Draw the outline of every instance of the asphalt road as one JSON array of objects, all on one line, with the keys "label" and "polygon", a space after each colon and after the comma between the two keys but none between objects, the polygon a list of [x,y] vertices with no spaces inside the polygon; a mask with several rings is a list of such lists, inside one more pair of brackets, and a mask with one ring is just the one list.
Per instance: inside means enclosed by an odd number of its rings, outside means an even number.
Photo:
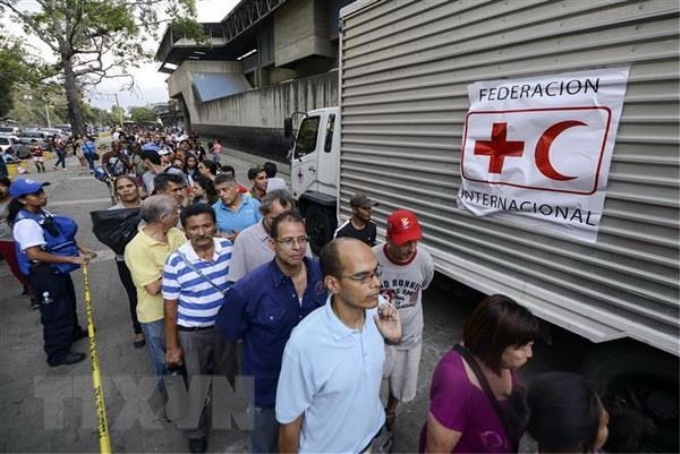
[{"label": "asphalt road", "polygon": [[[110,204],[106,187],[79,167],[75,158],[69,158],[67,172],[52,171],[52,162],[48,163],[49,172],[45,174],[32,173],[30,177],[53,182],[47,189],[49,210],[74,217],[80,226],[79,242],[99,251],[99,258],[88,267],[96,327],[96,343],[103,377],[112,451],[117,452],[187,452],[183,436],[172,424],[160,421],[154,412],[161,414],[159,400],[152,397],[147,405],[150,392],[139,385],[150,372],[145,349],[135,349],[125,293],[117,275],[112,253],[95,239],[91,231],[90,212],[107,208]],[[0,263],[0,301],[4,314],[0,321],[0,351],[4,354],[0,376],[0,452],[99,452],[89,359],[74,366],[48,368],[42,349],[42,333],[38,312],[30,310],[28,300],[22,296],[20,287],[4,263]],[[476,294],[439,275],[425,295],[425,339],[417,400],[402,406],[395,428],[395,452],[416,452],[419,433],[427,412],[430,377],[439,358],[459,340],[463,321],[480,296]],[[543,345],[536,346],[536,358],[520,373],[525,381],[536,373],[548,369],[575,369],[579,359],[579,346],[583,341],[566,333],[556,332],[556,337],[567,336],[571,355],[560,349],[560,356],[548,353]],[[246,432],[238,430],[212,430],[209,452],[243,452],[248,450]],[[72,273],[79,296],[80,323],[85,324],[82,271]],[[237,167],[237,179],[246,184],[245,171],[251,162],[233,158],[228,160]],[[87,352],[87,341],[80,341],[73,350]]]}]

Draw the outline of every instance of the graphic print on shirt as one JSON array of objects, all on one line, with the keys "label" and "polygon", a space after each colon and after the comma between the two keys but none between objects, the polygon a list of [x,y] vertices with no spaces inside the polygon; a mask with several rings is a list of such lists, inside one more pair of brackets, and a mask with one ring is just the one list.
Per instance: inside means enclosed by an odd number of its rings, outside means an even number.
[{"label": "graphic print on shirt", "polygon": [[418,302],[421,289],[421,283],[402,279],[393,279],[391,280],[383,280],[381,285],[382,287],[380,294],[390,302],[395,308],[399,309],[416,306]]}]

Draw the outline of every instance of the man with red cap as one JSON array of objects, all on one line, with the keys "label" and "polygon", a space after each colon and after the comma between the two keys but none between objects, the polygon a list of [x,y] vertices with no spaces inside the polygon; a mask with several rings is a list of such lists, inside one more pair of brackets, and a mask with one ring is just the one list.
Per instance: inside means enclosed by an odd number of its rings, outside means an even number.
[{"label": "man with red cap", "polygon": [[387,380],[389,387],[389,394],[386,412],[386,428],[391,432],[394,422],[397,408],[400,402],[412,401],[416,394],[418,371],[422,348],[423,319],[422,298],[422,291],[428,287],[434,277],[434,263],[428,252],[418,246],[418,241],[423,238],[422,230],[417,216],[412,212],[405,210],[398,210],[391,214],[387,220],[386,235],[386,243],[373,247],[378,263],[382,266],[381,285],[381,295],[398,309],[402,324],[402,338],[399,344],[386,346],[386,356],[382,379]]}]

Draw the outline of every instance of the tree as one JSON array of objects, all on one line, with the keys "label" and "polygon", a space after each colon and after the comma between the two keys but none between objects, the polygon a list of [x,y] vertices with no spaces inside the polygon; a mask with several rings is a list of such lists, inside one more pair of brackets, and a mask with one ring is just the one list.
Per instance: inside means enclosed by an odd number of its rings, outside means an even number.
[{"label": "tree", "polygon": [[32,57],[19,42],[10,40],[6,37],[0,36],[0,118],[5,118],[14,106],[16,100],[14,95],[23,88],[25,92],[45,91],[49,88],[48,85],[42,86],[42,79],[51,75],[46,66],[34,61]]},{"label": "tree", "polygon": [[59,73],[66,92],[69,119],[75,134],[84,134],[85,126],[81,102],[84,91],[87,87],[96,85],[105,78],[114,77],[125,78],[129,87],[134,83],[127,71],[151,58],[151,54],[144,49],[142,42],[151,37],[166,23],[181,35],[200,41],[204,39],[201,26],[195,20],[195,0],[35,0],[41,9],[36,12],[24,11],[19,7],[20,0],[0,0],[0,10],[22,24],[26,33],[33,34],[47,45],[58,63],[54,67]]},{"label": "tree", "polygon": [[129,107],[130,116],[130,120],[137,122],[152,122],[157,120],[157,116],[155,112],[151,109],[147,107]]},{"label": "tree", "polygon": [[114,119],[116,124],[122,125],[123,122],[126,117],[125,110],[119,106],[114,104],[111,108],[111,114]]}]

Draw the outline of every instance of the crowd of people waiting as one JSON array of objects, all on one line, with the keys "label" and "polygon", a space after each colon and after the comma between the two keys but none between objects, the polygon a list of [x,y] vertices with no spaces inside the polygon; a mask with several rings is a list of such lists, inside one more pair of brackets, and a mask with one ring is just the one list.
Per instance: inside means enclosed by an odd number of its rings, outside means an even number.
[{"label": "crowd of people waiting", "polygon": [[[399,406],[416,397],[424,328],[422,296],[434,277],[434,261],[420,245],[424,233],[416,213],[398,209],[387,217],[385,241],[376,245],[376,227],[370,217],[376,202],[363,193],[351,198],[352,217],[339,227],[334,238],[315,258],[310,249],[308,233],[284,181],[274,180],[276,168],[270,163],[249,169],[250,189],[236,182],[234,167],[219,164],[219,152],[209,158],[192,139],[179,140],[174,148],[163,143],[160,134],[151,134],[141,143],[119,135],[100,159],[118,202],[111,210],[139,210],[141,220],[136,234],[115,258],[120,279],[127,292],[136,348],[146,347],[159,394],[164,392],[163,377],[169,368],[183,367],[187,380],[216,374],[234,384],[238,375],[254,378],[253,423],[250,432],[250,452],[389,452]],[[420,433],[420,452],[517,452],[520,439],[527,432],[538,442],[538,452],[598,452],[606,446],[610,416],[594,388],[578,375],[559,373],[538,376],[524,389],[516,372],[533,356],[532,346],[539,336],[538,321],[526,308],[504,295],[491,295],[478,305],[465,323],[462,340],[439,361],[430,384],[430,407]],[[0,184],[0,246],[5,258],[16,246],[16,276],[38,303],[44,330],[44,347],[50,367],[81,362],[86,354],[72,352],[71,345],[87,335],[77,322],[75,294],[69,273],[92,258],[94,253],[76,241],[77,226],[72,219],[47,212],[46,182],[1,179]],[[202,398],[198,403],[190,397],[190,407],[200,414],[195,424],[181,424],[191,452],[206,452],[210,426]],[[379,392],[384,383],[389,394],[384,404]]]}]

